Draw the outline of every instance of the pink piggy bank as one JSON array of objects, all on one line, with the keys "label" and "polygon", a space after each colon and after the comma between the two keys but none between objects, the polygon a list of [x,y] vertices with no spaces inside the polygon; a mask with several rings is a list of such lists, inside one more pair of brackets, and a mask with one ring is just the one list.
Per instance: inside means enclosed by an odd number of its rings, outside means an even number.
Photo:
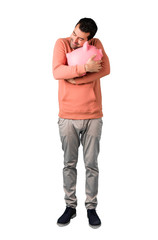
[{"label": "pink piggy bank", "polygon": [[68,65],[72,66],[75,65],[82,65],[87,63],[88,59],[92,57],[93,55],[97,55],[96,56],[94,59],[95,61],[99,60],[103,57],[102,50],[103,49],[97,49],[95,46],[91,45],[88,44],[88,41],[86,41],[83,45],[83,47],[81,47],[71,52],[66,54],[67,60]]}]

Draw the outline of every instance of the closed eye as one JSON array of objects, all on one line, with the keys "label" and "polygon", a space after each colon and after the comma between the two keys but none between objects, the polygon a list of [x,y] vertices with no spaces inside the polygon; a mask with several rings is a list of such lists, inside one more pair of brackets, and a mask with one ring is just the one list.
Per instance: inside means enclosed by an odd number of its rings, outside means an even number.
[{"label": "closed eye", "polygon": [[[81,40],[79,41],[83,41],[84,39],[85,38],[77,37]],[[77,36],[75,32],[73,30],[73,35],[76,36]]]}]

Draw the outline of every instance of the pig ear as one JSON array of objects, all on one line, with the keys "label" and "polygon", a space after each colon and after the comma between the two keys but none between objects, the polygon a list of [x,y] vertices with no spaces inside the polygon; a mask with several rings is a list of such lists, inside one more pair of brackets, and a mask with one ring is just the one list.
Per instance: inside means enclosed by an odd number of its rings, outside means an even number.
[{"label": "pig ear", "polygon": [[83,45],[83,49],[84,51],[88,50],[89,47],[88,42],[87,40]]}]

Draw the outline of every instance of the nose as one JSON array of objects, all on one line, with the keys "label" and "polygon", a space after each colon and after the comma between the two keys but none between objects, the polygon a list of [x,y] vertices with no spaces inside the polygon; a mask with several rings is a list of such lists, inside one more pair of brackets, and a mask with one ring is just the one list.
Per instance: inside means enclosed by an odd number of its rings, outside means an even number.
[{"label": "nose", "polygon": [[75,37],[74,39],[74,43],[78,43],[78,37]]}]

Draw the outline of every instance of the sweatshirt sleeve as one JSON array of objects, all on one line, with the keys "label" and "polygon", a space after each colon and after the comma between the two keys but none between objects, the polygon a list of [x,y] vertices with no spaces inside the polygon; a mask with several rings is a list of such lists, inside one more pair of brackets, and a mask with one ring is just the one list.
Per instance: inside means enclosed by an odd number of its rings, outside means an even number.
[{"label": "sweatshirt sleeve", "polygon": [[58,39],[55,44],[53,54],[53,59],[52,70],[54,78],[57,80],[69,79],[79,77],[86,73],[84,65],[69,66],[67,65],[66,52],[67,54],[66,50],[65,45],[62,39]]},{"label": "sweatshirt sleeve", "polygon": [[106,53],[105,52],[105,51],[101,42],[99,39],[95,39],[94,45],[99,49],[102,49],[103,56],[102,59],[102,68],[99,72],[87,73],[85,76],[76,78],[76,80],[75,78],[76,84],[83,84],[95,81],[98,79],[99,79],[109,74],[110,74],[110,66],[109,59]]}]

